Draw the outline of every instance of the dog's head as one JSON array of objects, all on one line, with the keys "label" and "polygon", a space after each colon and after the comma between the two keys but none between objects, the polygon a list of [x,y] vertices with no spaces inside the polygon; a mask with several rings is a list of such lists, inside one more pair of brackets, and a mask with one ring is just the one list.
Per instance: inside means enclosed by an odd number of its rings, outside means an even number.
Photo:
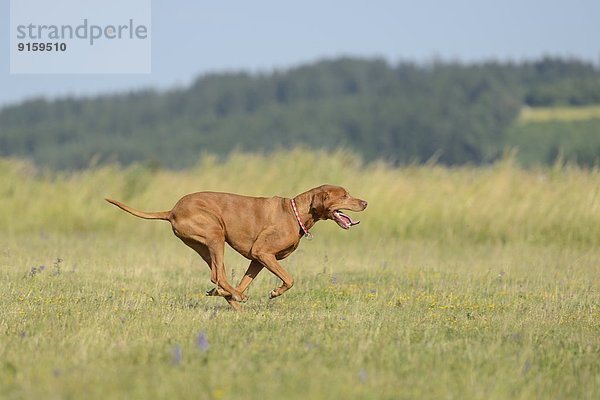
[{"label": "dog's head", "polygon": [[318,219],[329,219],[335,221],[342,229],[348,229],[352,226],[360,223],[360,221],[354,220],[341,210],[346,210],[358,212],[363,211],[367,206],[367,201],[352,197],[345,188],[339,186],[329,185],[323,185],[312,190],[314,190],[311,206],[311,213]]}]

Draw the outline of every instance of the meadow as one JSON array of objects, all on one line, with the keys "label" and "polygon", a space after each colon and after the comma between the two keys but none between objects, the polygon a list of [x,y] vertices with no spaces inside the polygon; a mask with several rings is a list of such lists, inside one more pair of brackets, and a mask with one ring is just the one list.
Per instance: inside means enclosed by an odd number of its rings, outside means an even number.
[{"label": "meadow", "polygon": [[558,162],[565,162],[575,163],[581,166],[594,167],[600,166],[600,137],[598,133],[600,128],[600,106],[596,105],[588,106],[566,106],[523,108],[518,118],[506,131],[506,143],[508,147],[519,149],[517,156],[519,163],[526,166],[532,166],[542,164],[554,164]]},{"label": "meadow", "polygon": [[[395,399],[434,398],[457,399],[596,399],[600,388],[600,171],[565,165],[525,170],[517,166],[511,153],[492,166],[449,168],[436,165],[391,167],[383,163],[363,164],[357,156],[341,151],[331,153],[294,150],[267,155],[235,154],[223,161],[206,154],[195,168],[179,171],[156,170],[145,166],[103,166],[72,173],[41,170],[21,160],[0,159],[0,277],[0,399],[152,398],[224,399],[281,397],[292,399]],[[262,272],[250,288],[243,312],[232,311],[224,300],[203,295],[210,288],[209,271],[199,257],[175,238],[166,222],[137,220],[103,201],[108,196],[149,212],[168,209],[185,193],[202,190],[221,190],[260,196],[290,196],[323,183],[338,183],[369,202],[359,225],[346,232],[329,220],[315,225],[313,241],[305,241],[284,263],[297,282],[283,297],[268,301],[268,292],[280,283],[268,272]],[[248,262],[230,250],[225,261],[233,281],[240,279]]]},{"label": "meadow", "polygon": [[557,122],[563,122],[584,121],[600,119],[600,106],[596,105],[590,105],[586,106],[564,106],[542,107],[526,107],[521,110],[517,123],[521,124],[534,123]]}]

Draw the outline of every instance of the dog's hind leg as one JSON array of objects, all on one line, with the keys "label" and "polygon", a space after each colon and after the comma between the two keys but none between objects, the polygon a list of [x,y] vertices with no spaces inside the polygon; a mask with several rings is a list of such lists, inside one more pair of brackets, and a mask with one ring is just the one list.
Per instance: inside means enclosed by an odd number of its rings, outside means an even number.
[{"label": "dog's hind leg", "polygon": [[238,311],[241,309],[241,305],[234,300],[230,293],[224,290],[219,287],[216,273],[216,269],[212,268],[213,263],[210,254],[210,252],[207,246],[197,241],[189,239],[181,239],[187,245],[196,251],[206,263],[211,271],[211,281],[217,285],[216,287],[206,293],[209,296],[222,296],[234,309]]},{"label": "dog's hind leg", "polygon": [[250,264],[243,277],[236,289],[243,295],[250,284],[253,280],[264,267],[259,261],[253,260]]},{"label": "dog's hind leg", "polygon": [[223,233],[218,236],[214,233],[210,235],[210,239],[206,244],[210,254],[211,262],[211,271],[216,271],[217,290],[222,289],[226,292],[228,292],[235,301],[242,302],[248,299],[229,284],[226,276],[224,264],[224,246],[225,242]]}]

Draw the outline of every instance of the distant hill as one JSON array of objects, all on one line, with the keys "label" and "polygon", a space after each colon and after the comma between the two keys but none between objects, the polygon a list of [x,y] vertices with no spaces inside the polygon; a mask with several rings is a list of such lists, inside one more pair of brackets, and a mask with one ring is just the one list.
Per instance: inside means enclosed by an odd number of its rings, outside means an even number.
[{"label": "distant hill", "polygon": [[600,106],[566,107],[524,108],[514,124],[507,128],[506,141],[509,146],[518,149],[517,156],[521,163],[527,166],[539,164],[551,164],[557,162],[569,162],[589,167],[600,166]]},{"label": "distant hill", "polygon": [[[576,106],[600,104],[600,70],[593,65],[575,60],[548,58],[532,62],[464,64],[442,62],[422,65],[405,62],[393,65],[381,59],[339,58],[270,73],[250,74],[241,72],[203,75],[187,88],[161,92],[150,90],[88,98],[67,98],[51,101],[37,99],[0,109],[0,155],[31,158],[40,165],[64,169],[84,168],[91,162],[147,163],[172,168],[185,167],[196,163],[203,152],[225,155],[234,150],[263,152],[300,145],[315,148],[345,147],[362,155],[366,160],[383,159],[393,163],[424,162],[432,158],[445,165],[490,163],[500,156],[505,146],[519,143],[518,116],[523,107]],[[592,145],[591,153],[585,156],[585,164],[595,163],[600,156]],[[533,155],[533,162],[552,162],[550,154]],[[578,161],[579,144],[571,150]],[[557,122],[551,120],[548,125],[561,129]]]}]

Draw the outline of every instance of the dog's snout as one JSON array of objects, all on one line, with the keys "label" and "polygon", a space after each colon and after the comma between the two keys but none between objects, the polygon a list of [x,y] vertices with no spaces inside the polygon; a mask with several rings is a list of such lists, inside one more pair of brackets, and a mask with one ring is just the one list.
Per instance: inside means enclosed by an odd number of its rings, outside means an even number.
[{"label": "dog's snout", "polygon": [[367,207],[368,203],[367,201],[363,200],[361,200],[361,205],[363,209],[363,210]]}]

